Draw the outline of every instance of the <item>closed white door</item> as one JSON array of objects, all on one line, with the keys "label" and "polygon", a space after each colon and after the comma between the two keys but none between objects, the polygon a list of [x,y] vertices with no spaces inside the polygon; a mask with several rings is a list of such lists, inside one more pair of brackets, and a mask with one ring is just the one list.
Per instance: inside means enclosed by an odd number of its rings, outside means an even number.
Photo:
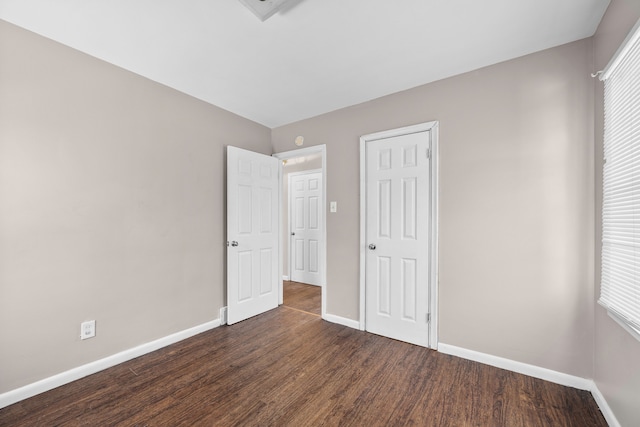
[{"label": "closed white door", "polygon": [[323,249],[322,216],[324,212],[322,193],[322,172],[301,172],[289,174],[290,235],[290,279],[293,281],[321,286],[321,273]]},{"label": "closed white door", "polygon": [[278,307],[278,258],[279,254],[278,215],[278,177],[279,165],[278,160],[272,157],[233,147],[228,147],[227,152],[227,320],[229,325]]},{"label": "closed white door", "polygon": [[371,332],[422,346],[429,346],[429,286],[430,190],[430,132],[418,132],[366,142],[366,210],[365,303],[366,329]]}]

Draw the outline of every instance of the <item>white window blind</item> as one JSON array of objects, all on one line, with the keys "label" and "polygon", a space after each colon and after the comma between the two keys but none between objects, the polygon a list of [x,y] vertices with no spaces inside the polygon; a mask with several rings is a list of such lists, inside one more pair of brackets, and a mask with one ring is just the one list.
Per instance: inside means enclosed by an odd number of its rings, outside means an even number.
[{"label": "white window blind", "polygon": [[604,81],[604,109],[605,113],[604,128],[603,217],[602,270],[601,292],[599,303],[608,310],[610,315],[636,337],[640,339],[640,20],[602,74],[600,79]]}]

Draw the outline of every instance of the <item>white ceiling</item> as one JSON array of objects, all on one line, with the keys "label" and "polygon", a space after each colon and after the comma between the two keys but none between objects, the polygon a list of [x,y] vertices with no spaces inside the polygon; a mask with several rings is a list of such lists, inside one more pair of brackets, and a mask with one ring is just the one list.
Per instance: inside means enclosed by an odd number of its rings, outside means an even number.
[{"label": "white ceiling", "polygon": [[590,36],[594,33],[610,0],[290,0],[279,13],[262,22],[238,0],[0,0],[0,18],[223,108],[272,128],[492,64]]}]

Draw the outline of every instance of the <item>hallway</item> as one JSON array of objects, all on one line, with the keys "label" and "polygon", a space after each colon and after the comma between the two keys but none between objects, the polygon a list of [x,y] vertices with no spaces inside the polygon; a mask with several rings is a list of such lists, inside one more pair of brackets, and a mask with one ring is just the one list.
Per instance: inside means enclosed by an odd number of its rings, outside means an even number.
[{"label": "hallway", "polygon": [[292,281],[283,281],[283,287],[284,301],[283,305],[290,308],[320,316],[321,314],[321,287]]}]

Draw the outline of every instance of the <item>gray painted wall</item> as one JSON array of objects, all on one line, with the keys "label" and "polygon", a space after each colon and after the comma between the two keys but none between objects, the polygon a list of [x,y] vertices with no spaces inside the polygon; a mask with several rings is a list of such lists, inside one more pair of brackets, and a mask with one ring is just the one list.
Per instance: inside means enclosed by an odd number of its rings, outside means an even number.
[{"label": "gray painted wall", "polygon": [[327,312],[357,321],[359,313],[359,136],[373,132],[435,120],[440,121],[440,262],[440,342],[584,377],[592,376],[593,320],[594,175],[593,166],[593,83],[587,71],[591,65],[591,39],[587,39],[496,65],[272,130],[275,152],[293,149],[295,135],[303,135],[306,145],[327,144],[328,200],[337,200],[340,210],[328,216]]},{"label": "gray painted wall", "polygon": [[[84,364],[218,318],[219,308],[225,305],[225,145],[232,145],[271,154],[270,129],[1,21],[0,23],[0,393],[5,392]],[[97,320],[97,337],[79,341],[80,322],[91,319]]]},{"label": "gray painted wall", "polygon": [[[595,115],[596,201],[595,205],[596,223],[596,239],[595,276],[597,285],[594,300],[595,319],[594,376],[597,385],[615,414],[622,426],[636,426],[640,421],[640,370],[637,365],[640,360],[640,343],[606,315],[606,310],[596,303],[599,296],[601,243],[602,177],[603,155],[602,139],[603,135],[603,83],[594,79],[595,91]],[[640,17],[640,2],[636,0],[613,0],[604,16],[594,37],[594,71],[603,69],[607,64],[636,22]]]}]

